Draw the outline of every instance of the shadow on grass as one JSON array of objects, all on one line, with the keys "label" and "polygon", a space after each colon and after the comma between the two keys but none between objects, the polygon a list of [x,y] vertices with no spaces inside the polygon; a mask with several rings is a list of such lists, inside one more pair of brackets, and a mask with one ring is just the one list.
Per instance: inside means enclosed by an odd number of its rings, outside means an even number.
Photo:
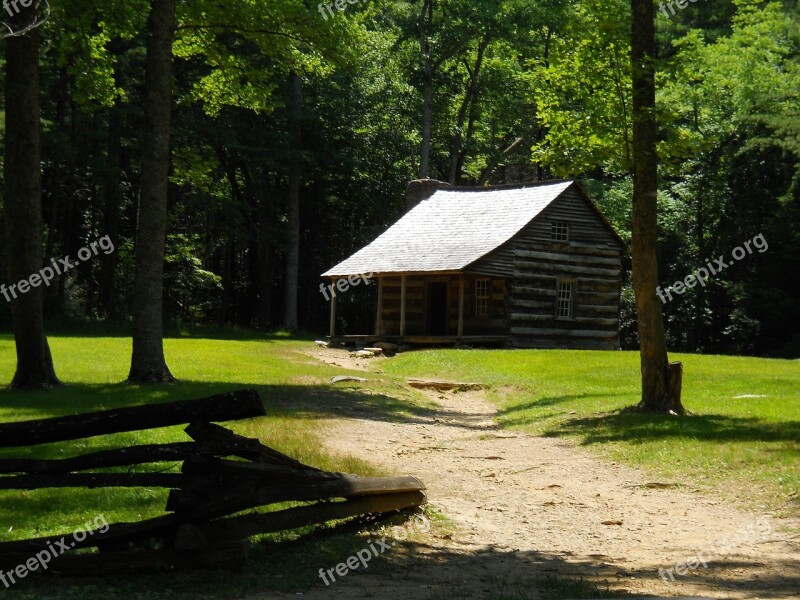
[{"label": "shadow on grass", "polygon": [[[516,403],[498,411],[498,416],[513,421],[513,425],[521,425],[533,423],[540,419],[535,416],[523,418],[519,415],[526,411],[544,408],[555,407],[567,404],[570,409],[574,407],[574,402],[592,398],[602,398],[609,399],[630,400],[633,404],[635,395],[628,393],[624,393],[614,394],[607,391],[600,393],[589,394],[585,393],[568,395],[552,396],[535,399],[521,403]],[[553,413],[548,413],[546,417],[552,417]]]},{"label": "shadow on grass", "polygon": [[[101,600],[114,596],[133,597],[143,600],[194,600],[202,589],[202,597],[228,600],[245,597],[270,598],[309,594],[314,597],[382,597],[389,586],[411,600],[460,600],[476,598],[491,600],[549,600],[604,598],[641,598],[645,595],[627,593],[627,588],[665,589],[657,570],[667,564],[639,563],[634,569],[628,561],[624,565],[602,554],[580,555],[522,549],[511,551],[491,545],[477,551],[454,549],[438,536],[429,536],[422,540],[391,542],[387,552],[341,577],[337,573],[327,589],[318,573],[335,567],[382,537],[378,526],[386,520],[358,519],[305,529],[298,535],[268,536],[254,546],[247,561],[235,572],[211,569],[158,574],[74,577],[30,577],[3,594],[13,600],[79,600]],[[766,562],[761,557],[710,562],[707,569],[696,569],[685,579],[678,577],[668,595],[690,594],[699,588],[715,595],[733,594],[764,598],[785,598],[800,589],[800,563],[790,558]],[[678,586],[691,581],[691,591]]]},{"label": "shadow on grass", "polygon": [[[508,426],[524,426],[559,417],[563,420],[543,431],[542,435],[549,437],[576,436],[586,445],[621,441],[635,443],[671,438],[686,438],[724,442],[729,441],[800,442],[800,421],[788,421],[774,422],[752,417],[737,417],[715,414],[688,414],[681,417],[639,412],[631,408],[639,399],[634,393],[603,393],[554,396],[532,400],[501,409],[497,416]],[[603,398],[629,407],[609,412],[597,413],[591,416],[569,416],[570,409],[574,409],[574,402],[592,398]],[[557,412],[548,411],[543,414],[529,413],[529,411],[563,406],[565,410]]]},{"label": "shadow on grass", "polygon": [[661,439],[684,438],[696,440],[724,442],[738,441],[777,442],[798,442],[800,438],[800,421],[770,422],[755,418],[735,417],[724,415],[687,415],[680,417],[639,413],[624,409],[617,411],[587,417],[571,418],[555,427],[546,430],[543,435],[551,437],[576,436],[580,438],[583,445],[622,441],[634,444]]},{"label": "shadow on grass", "polygon": [[[280,331],[269,332],[260,330],[242,328],[199,325],[180,325],[173,323],[167,323],[164,328],[165,339],[202,339],[232,341],[312,341],[320,337],[310,332],[301,332],[291,333]],[[56,337],[81,338],[131,338],[131,324],[126,322],[110,321],[100,321],[66,320],[46,324],[47,336]],[[0,338],[13,341],[13,335],[6,329],[1,329]]]},{"label": "shadow on grass", "polygon": [[[416,403],[372,390],[367,387],[350,388],[327,385],[261,385],[252,383],[195,382],[183,380],[176,384],[162,384],[143,387],[124,383],[108,384],[76,384],[42,392],[0,391],[0,405],[5,409],[14,409],[14,421],[45,418],[124,407],[197,399],[239,389],[258,389],[268,416],[279,417],[300,417],[310,419],[323,419],[345,415],[354,415],[365,420],[430,423],[433,417],[442,418],[458,416],[449,412],[422,407]],[[462,424],[466,428],[474,428],[469,424]],[[486,418],[490,419],[492,414],[487,412]],[[484,429],[475,424],[474,429]]]}]

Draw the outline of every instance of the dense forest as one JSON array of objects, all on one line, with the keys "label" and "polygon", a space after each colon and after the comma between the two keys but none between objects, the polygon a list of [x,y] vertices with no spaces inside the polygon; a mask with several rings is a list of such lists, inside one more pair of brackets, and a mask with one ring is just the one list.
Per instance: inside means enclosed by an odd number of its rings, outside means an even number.
[{"label": "dense forest", "polygon": [[[323,2],[296,0],[181,1],[174,4],[174,23],[152,19],[150,1],[56,0],[36,3],[43,24],[27,34],[38,38],[43,254],[47,261],[69,256],[78,264],[43,290],[47,327],[125,324],[133,318],[139,209],[160,145],[148,134],[147,91],[148,36],[160,27],[172,35],[170,153],[164,277],[164,319],[173,327],[191,323],[325,332],[329,305],[319,291],[320,273],[373,238],[403,213],[408,180],[431,177],[457,185],[485,185],[577,177],[626,242],[631,236],[631,7],[625,0],[375,0]],[[659,167],[659,279],[665,287],[724,255],[730,266],[664,305],[668,344],[674,350],[800,356],[800,9],[794,0],[675,0],[657,6],[657,104]],[[340,300],[343,329],[367,328],[371,311],[348,311],[347,303],[369,301],[366,287]],[[623,346],[638,346],[630,276],[623,287]],[[1,74],[7,110],[30,73],[4,67]],[[733,262],[730,252],[759,235],[769,245]],[[103,238],[114,249],[83,260],[78,252]],[[0,298],[0,329],[11,328],[10,304]],[[3,202],[7,210],[12,165],[4,164]],[[16,251],[12,244],[2,244],[2,264]],[[3,138],[8,145],[13,123],[6,114]]]}]

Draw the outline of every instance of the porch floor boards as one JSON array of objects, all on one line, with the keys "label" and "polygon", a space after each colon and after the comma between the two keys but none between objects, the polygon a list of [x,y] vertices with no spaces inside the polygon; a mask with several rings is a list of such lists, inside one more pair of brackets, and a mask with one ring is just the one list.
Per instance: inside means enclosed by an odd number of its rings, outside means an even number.
[{"label": "porch floor boards", "polygon": [[340,335],[327,338],[330,342],[341,344],[368,344],[382,341],[397,344],[455,345],[460,343],[487,344],[507,344],[512,339],[507,336],[485,335],[443,336],[419,335],[407,335],[403,336],[395,335]]}]

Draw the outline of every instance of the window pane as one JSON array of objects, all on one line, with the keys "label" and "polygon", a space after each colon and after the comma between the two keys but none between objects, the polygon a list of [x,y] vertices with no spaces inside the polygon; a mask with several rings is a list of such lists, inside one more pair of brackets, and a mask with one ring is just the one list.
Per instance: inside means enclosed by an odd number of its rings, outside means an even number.
[{"label": "window pane", "polygon": [[477,316],[488,316],[489,312],[489,293],[490,291],[488,279],[478,279],[476,282],[476,300],[475,311]]},{"label": "window pane", "polygon": [[557,221],[552,223],[552,239],[555,241],[568,241],[568,224],[564,222]]},{"label": "window pane", "polygon": [[572,307],[573,283],[569,282],[560,282],[558,287],[557,306],[557,316],[563,318],[570,318],[572,315]]}]

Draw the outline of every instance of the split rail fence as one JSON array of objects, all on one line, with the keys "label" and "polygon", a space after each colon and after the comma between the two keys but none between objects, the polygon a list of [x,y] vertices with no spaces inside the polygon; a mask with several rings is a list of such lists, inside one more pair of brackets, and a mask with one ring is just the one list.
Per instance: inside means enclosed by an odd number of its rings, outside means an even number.
[{"label": "split rail fence", "polygon": [[[61,459],[0,458],[0,490],[28,490],[48,488],[168,488],[169,492],[164,515],[135,522],[112,523],[104,533],[97,532],[71,545],[70,550],[49,563],[47,573],[111,573],[205,567],[241,567],[246,557],[249,538],[259,534],[282,531],[361,515],[386,513],[420,506],[425,502],[424,485],[414,477],[369,478],[323,471],[302,463],[251,438],[241,436],[215,423],[266,415],[263,404],[256,390],[241,390],[197,400],[124,408],[48,419],[0,424],[0,448],[30,446],[183,424],[191,441],[114,448]],[[72,533],[0,543],[0,569],[9,571]],[[141,465],[181,461],[180,473],[120,471]],[[289,502],[307,503],[270,512],[249,510]]]}]

